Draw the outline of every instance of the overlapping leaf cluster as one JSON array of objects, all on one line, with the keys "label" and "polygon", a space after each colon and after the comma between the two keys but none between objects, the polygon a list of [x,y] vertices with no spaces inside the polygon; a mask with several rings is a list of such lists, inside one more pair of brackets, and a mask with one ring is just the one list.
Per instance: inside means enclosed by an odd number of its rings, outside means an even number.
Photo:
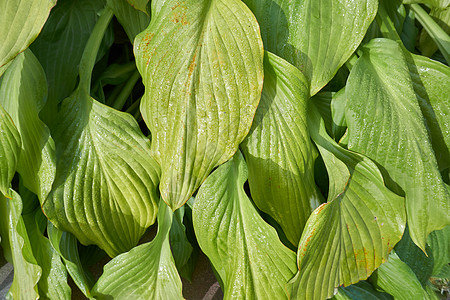
[{"label": "overlapping leaf cluster", "polygon": [[[52,1],[0,0],[0,231],[2,255],[14,265],[14,280],[7,296],[12,299],[70,299],[75,286],[89,299],[183,299],[181,276],[190,279],[200,250],[209,258],[226,299],[432,299],[449,292],[450,264],[450,72],[449,1],[325,0],[66,0]],[[94,264],[104,264],[103,274],[95,276],[88,269]]]}]

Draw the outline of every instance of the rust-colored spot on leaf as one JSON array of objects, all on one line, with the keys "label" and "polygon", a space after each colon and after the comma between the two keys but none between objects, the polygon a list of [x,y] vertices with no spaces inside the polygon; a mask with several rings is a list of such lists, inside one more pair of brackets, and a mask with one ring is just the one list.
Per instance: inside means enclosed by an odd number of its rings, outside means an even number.
[{"label": "rust-colored spot on leaf", "polygon": [[171,20],[174,23],[181,23],[181,25],[187,25],[190,23],[188,22],[186,14],[187,8],[185,5],[181,4],[176,4],[171,8],[173,13]]}]

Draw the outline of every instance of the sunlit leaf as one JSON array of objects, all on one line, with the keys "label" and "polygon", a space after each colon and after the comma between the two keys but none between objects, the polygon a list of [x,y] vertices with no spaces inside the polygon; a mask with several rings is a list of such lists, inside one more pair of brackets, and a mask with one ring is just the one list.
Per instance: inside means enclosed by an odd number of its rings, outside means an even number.
[{"label": "sunlit leaf", "polygon": [[431,231],[442,229],[445,225],[450,224],[450,195],[442,180],[418,100],[413,88],[413,84],[405,57],[409,54],[403,50],[397,42],[385,39],[375,39],[361,48],[362,55],[351,71],[346,89],[347,102],[346,117],[349,130],[349,148],[368,156],[382,166],[386,176],[388,185],[399,193],[405,193],[409,229],[412,240],[424,251],[427,237]]},{"label": "sunlit leaf", "polygon": [[72,278],[74,282],[85,296],[90,299],[92,298],[90,292],[91,288],[93,284],[90,280],[82,266],[78,251],[78,244],[75,236],[67,232],[62,231],[53,226],[49,221],[47,229],[49,240],[54,250],[56,251],[63,261],[65,265],[68,272]]},{"label": "sunlit leaf", "polygon": [[419,299],[428,299],[425,291],[413,271],[409,268],[407,264],[400,260],[394,250],[389,256],[388,261],[379,267],[372,277],[372,281],[377,288],[380,288],[390,294],[396,299],[402,300]]},{"label": "sunlit leaf", "polygon": [[432,251],[433,262],[433,266],[432,275],[437,276],[444,266],[449,266],[450,258],[450,226],[446,226],[444,229],[437,231],[431,233],[428,238],[428,244]]},{"label": "sunlit leaf", "polygon": [[1,194],[5,195],[9,193],[10,183],[16,171],[17,164],[19,159],[21,143],[20,135],[11,118],[0,103],[0,172],[0,196]]},{"label": "sunlit leaf", "polygon": [[126,253],[121,254],[105,265],[103,273],[93,289],[93,295],[100,299],[151,299],[170,300],[183,299],[182,294],[181,280],[177,272],[170,248],[169,239],[169,233],[172,222],[172,212],[164,203],[160,203],[158,215],[158,232],[153,241],[138,246]]},{"label": "sunlit leaf", "polygon": [[148,13],[144,13],[134,8],[125,0],[107,0],[108,5],[110,6],[121,25],[122,25],[130,40],[133,44],[135,36],[143,31],[149,25],[150,19]]},{"label": "sunlit leaf", "polygon": [[157,209],[157,186],[159,179],[159,166],[150,156],[150,142],[142,133],[136,121],[131,115],[117,111],[98,102],[89,96],[90,78],[101,38],[112,16],[112,12],[108,8],[100,18],[88,43],[80,66],[80,84],[73,94],[64,100],[55,119],[56,126],[52,134],[55,140],[56,154],[56,178],[51,192],[42,207],[46,215],[58,228],[72,233],[85,245],[96,244],[112,257],[135,246],[147,228],[155,221]]},{"label": "sunlit leaf", "polygon": [[42,269],[37,263],[32,253],[29,238],[21,215],[22,209],[22,201],[19,195],[13,189],[8,191],[9,196],[4,196],[0,194],[0,229],[1,243],[5,256],[14,266],[14,278],[6,299],[38,299],[39,297],[37,284],[42,273]]},{"label": "sunlit leaf", "polygon": [[50,135],[49,128],[39,119],[39,113],[47,99],[47,86],[44,73],[41,66],[36,58],[29,49],[17,56],[3,77],[0,87],[0,105],[2,105],[12,118],[22,138],[22,148],[20,152],[20,158],[18,162],[17,170],[21,175],[25,186],[37,195],[42,202],[50,191],[55,176],[54,153],[54,143]]},{"label": "sunlit leaf", "polygon": [[[298,266],[299,270],[295,278],[291,281],[294,296],[298,299],[324,299],[332,296],[335,288],[342,285],[347,286],[366,278],[386,260],[390,251],[402,236],[405,224],[405,215],[404,200],[387,189],[384,185],[383,179],[380,172],[374,163],[362,155],[347,150],[339,146],[326,132],[324,123],[316,109],[313,109],[310,121],[311,136],[318,147],[329,173],[330,181],[330,189],[328,203],[323,204],[316,209],[309,218],[299,244],[298,257]],[[334,180],[335,175],[343,180]]]},{"label": "sunlit leaf", "polygon": [[293,245],[297,245],[305,223],[311,213],[320,203],[321,196],[314,183],[314,160],[317,155],[309,136],[306,118],[307,104],[309,92],[308,85],[305,78],[301,72],[284,60],[266,51],[264,64],[265,68],[264,86],[260,102],[249,134],[241,146],[248,165],[250,190],[252,197],[259,209],[272,216],[281,226],[287,237]]},{"label": "sunlit leaf", "polygon": [[264,43],[265,49],[285,59],[302,71],[310,82],[311,96],[316,93],[331,80],[338,70],[350,57],[361,42],[370,24],[374,18],[377,10],[377,1],[371,0],[345,0],[341,1],[327,0],[318,1],[312,0],[243,0],[255,14],[261,27],[261,33]]},{"label": "sunlit leaf", "polygon": [[231,158],[250,129],[256,108],[259,102],[263,78],[263,52],[258,25],[253,15],[240,0],[217,0],[205,1],[157,0],[152,2],[152,19],[148,28],[136,38],[134,47],[137,65],[142,76],[146,91],[141,103],[141,112],[152,134],[152,154],[161,165],[162,173],[160,189],[163,200],[174,210],[184,204],[214,168]]},{"label": "sunlit leaf", "polygon": [[63,264],[59,255],[53,248],[49,240],[43,235],[47,225],[47,221],[41,210],[38,209],[34,212],[23,216],[24,223],[28,234],[33,254],[37,262],[42,269],[42,274],[38,283],[39,294],[41,299],[70,299],[71,295],[71,290],[67,282],[67,273],[66,268]]},{"label": "sunlit leaf", "polygon": [[201,249],[207,255],[224,284],[223,289],[226,299],[288,299],[286,284],[295,273],[295,253],[284,246],[280,241],[275,230],[262,219],[247,196],[243,187],[248,175],[247,167],[242,155],[239,151],[231,160],[221,166],[209,176],[203,184],[196,197],[193,212],[194,229]]},{"label": "sunlit leaf", "polygon": [[419,105],[426,122],[425,122],[440,171],[450,167],[450,96],[450,68],[447,66],[438,62],[419,55],[413,55],[407,59],[408,67],[416,96],[419,101]]},{"label": "sunlit leaf", "polygon": [[147,14],[148,15],[147,5],[148,5],[149,0],[126,0],[129,4],[130,5],[134,7],[134,8],[143,12]]},{"label": "sunlit leaf", "polygon": [[56,0],[1,0],[0,5],[0,68],[11,60],[19,53],[25,50],[37,36],[42,28],[48,17],[51,8],[56,4]]}]

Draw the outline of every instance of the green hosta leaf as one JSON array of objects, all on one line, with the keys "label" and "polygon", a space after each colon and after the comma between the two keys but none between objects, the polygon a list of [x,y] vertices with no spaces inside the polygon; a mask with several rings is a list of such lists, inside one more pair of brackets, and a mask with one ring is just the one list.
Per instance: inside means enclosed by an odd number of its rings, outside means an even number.
[{"label": "green hosta leaf", "polygon": [[33,192],[38,195],[40,200],[43,201],[50,191],[55,176],[54,153],[54,143],[50,135],[49,128],[39,119],[39,113],[44,105],[47,98],[47,87],[44,71],[36,58],[29,49],[17,56],[3,77],[0,87],[0,103],[11,116],[22,138],[22,147],[17,169],[24,181],[24,185]]},{"label": "green hosta leaf", "polygon": [[297,245],[305,223],[311,213],[320,203],[320,196],[314,182],[314,160],[317,155],[309,136],[306,119],[306,109],[309,92],[308,85],[305,78],[301,72],[284,60],[266,51],[265,62],[265,78],[261,101],[257,110],[250,133],[241,146],[248,165],[250,190],[255,203],[261,210],[270,215],[279,223],[292,244]]},{"label": "green hosta leaf", "polygon": [[100,299],[151,299],[170,300],[183,299],[182,292],[181,280],[177,272],[170,248],[169,239],[169,233],[172,222],[172,213],[168,207],[161,201],[158,214],[158,232],[153,241],[138,246],[129,251],[118,256],[108,263],[104,268],[104,272],[96,284],[93,289],[93,295]]},{"label": "green hosta leaf", "polygon": [[118,20],[123,27],[127,34],[129,39],[133,44],[136,35],[143,31],[149,24],[150,18],[147,12],[144,13],[134,8],[125,0],[108,0],[108,5],[110,6]]},{"label": "green hosta leaf", "polygon": [[148,16],[148,12],[147,8],[149,0],[125,0],[132,6],[136,9],[141,11],[147,14]]},{"label": "green hosta leaf", "polygon": [[37,263],[33,255],[25,226],[21,215],[22,209],[22,201],[19,195],[14,190],[9,190],[10,196],[4,196],[0,194],[0,227],[1,245],[4,251],[5,257],[14,265],[14,278],[6,299],[39,299],[37,284],[42,273],[42,269]]},{"label": "green hosta leaf", "polygon": [[47,221],[41,210],[37,209],[34,213],[30,213],[23,216],[24,223],[29,237],[32,250],[35,258],[42,270],[42,275],[38,283],[39,294],[41,299],[71,299],[71,290],[67,282],[67,272],[58,253],[54,250],[49,240],[44,236],[44,232],[47,226]]},{"label": "green hosta leaf", "polygon": [[263,78],[263,51],[259,33],[259,26],[248,8],[240,0],[171,0],[165,1],[157,0],[152,2],[152,18],[149,28],[136,37],[135,46],[136,61],[146,89],[141,105],[142,115],[152,134],[152,154],[161,165],[162,173],[160,189],[163,200],[174,210],[184,204],[212,170],[232,157],[249,130],[260,98]]},{"label": "green hosta leaf", "polygon": [[337,294],[331,299],[340,300],[389,300],[393,298],[388,294],[379,292],[374,289],[371,284],[366,281],[361,281],[355,284],[345,287],[340,287]]},{"label": "green hosta leaf", "polygon": [[55,118],[55,128],[52,134],[55,140],[56,154],[56,178],[51,192],[43,205],[44,213],[58,228],[73,233],[82,244],[96,244],[111,256],[115,256],[134,247],[147,228],[155,222],[157,207],[157,187],[160,169],[155,160],[150,157],[150,142],[142,133],[136,121],[132,116],[101,104],[89,96],[90,78],[96,55],[96,51],[100,45],[101,38],[112,16],[112,12],[107,8],[94,29],[83,56],[80,68],[80,84],[73,94],[62,102],[60,110]]},{"label": "green hosta leaf", "polygon": [[450,5],[450,0],[403,0],[403,3],[408,4],[421,3],[426,4],[432,7],[445,8],[449,7]]},{"label": "green hosta leaf", "polygon": [[[448,34],[450,34],[450,7],[445,8],[432,8],[429,14],[438,25]],[[437,45],[432,38],[424,28],[420,35],[419,45],[418,45],[422,55],[430,57],[439,49]]]},{"label": "green hosta leaf", "polygon": [[441,178],[435,156],[424,122],[423,116],[413,88],[413,84],[405,58],[406,53],[395,41],[384,39],[376,39],[362,47],[362,55],[351,71],[346,89],[347,103],[346,117],[349,130],[349,148],[364,154],[373,159],[386,170],[386,177],[392,179],[387,183],[392,186],[398,185],[397,191],[404,192],[406,196],[406,204],[409,229],[412,240],[424,251],[427,237],[431,231],[441,229],[450,222],[450,195]]},{"label": "green hosta leaf", "polygon": [[[299,244],[298,257],[298,263],[299,271],[292,281],[293,295],[299,299],[324,299],[333,295],[334,288],[342,285],[347,286],[366,278],[387,259],[389,252],[402,236],[405,224],[405,212],[403,199],[388,190],[384,185],[382,176],[374,163],[362,155],[347,150],[341,147],[328,136],[325,129],[324,122],[315,108],[310,121],[311,136],[317,145],[329,172],[330,180],[329,202],[320,206],[313,212],[307,223]],[[340,180],[333,179],[335,176],[344,177]]]},{"label": "green hosta leaf", "polygon": [[57,156],[57,166],[56,177],[53,189],[43,207],[48,218],[59,227],[74,234],[84,244],[97,244],[112,257],[133,247],[145,231],[155,220],[157,208],[157,187],[159,175],[159,167],[150,156],[150,141],[143,136],[135,120],[130,115],[114,110],[95,101],[82,89],[78,89],[72,96],[64,100],[56,121],[58,126],[54,133]]},{"label": "green hosta leaf", "polygon": [[243,186],[247,178],[248,173],[246,163],[239,151],[230,161],[222,165],[208,177],[200,189],[196,197],[193,212],[194,227],[199,244],[201,248],[211,261],[215,269],[224,283],[223,288],[226,299],[288,299],[286,284],[295,273],[295,254],[281,243],[274,228],[264,222],[245,193]]},{"label": "green hosta leaf", "polygon": [[0,196],[8,194],[11,181],[16,171],[16,169],[19,158],[21,144],[21,140],[20,135],[11,118],[0,103],[0,172]]},{"label": "green hosta leaf", "polygon": [[53,248],[63,260],[65,264],[67,270],[74,282],[87,298],[92,299],[90,291],[93,284],[85,271],[82,266],[78,251],[78,244],[76,238],[71,234],[67,232],[62,231],[53,226],[49,221],[47,229],[49,240]]},{"label": "green hosta leaf", "polygon": [[189,261],[193,253],[193,248],[187,237],[186,232],[186,228],[183,222],[185,211],[186,206],[182,206],[174,212],[172,224],[170,231],[170,243],[174,258],[176,266],[180,274],[184,277],[185,274],[188,279],[191,275],[189,273]]},{"label": "green hosta leaf", "polygon": [[2,0],[0,3],[0,42],[0,68],[11,60],[19,53],[25,50],[38,35],[48,17],[51,8],[56,4],[56,0]]},{"label": "green hosta leaf", "polygon": [[301,70],[311,83],[311,96],[316,93],[331,80],[338,70],[351,56],[363,39],[365,34],[377,11],[377,1],[371,0],[346,0],[342,1],[326,0],[321,1],[311,0],[243,0],[255,14],[261,27],[261,34],[264,41],[265,49],[282,57]]},{"label": "green hosta leaf", "polygon": [[412,55],[412,59],[407,60],[409,70],[413,85],[422,113],[426,120],[426,124],[428,132],[440,170],[443,170],[450,167],[450,96],[450,80],[450,68],[440,63],[422,56],[416,55]]},{"label": "green hosta leaf", "polygon": [[105,4],[105,0],[67,0],[65,1],[58,1],[58,3],[51,12],[49,18],[36,41],[31,45],[31,49],[39,60],[46,73],[49,88],[47,107],[51,107],[50,112],[45,111],[48,115],[43,116],[48,125],[53,120],[56,113],[56,105],[73,92],[76,86],[78,72],[78,68],[84,48],[98,18],[98,14]]},{"label": "green hosta leaf", "polygon": [[434,264],[432,274],[434,276],[438,275],[441,270],[444,266],[449,266],[450,260],[450,226],[446,226],[444,229],[437,231],[431,233],[428,238],[428,244],[432,251],[432,256]]},{"label": "green hosta leaf", "polygon": [[372,277],[372,281],[376,287],[380,288],[394,297],[394,299],[404,300],[417,299],[428,299],[425,292],[413,271],[409,268],[407,264],[400,260],[394,250],[389,256],[388,261],[382,265],[377,270]]}]

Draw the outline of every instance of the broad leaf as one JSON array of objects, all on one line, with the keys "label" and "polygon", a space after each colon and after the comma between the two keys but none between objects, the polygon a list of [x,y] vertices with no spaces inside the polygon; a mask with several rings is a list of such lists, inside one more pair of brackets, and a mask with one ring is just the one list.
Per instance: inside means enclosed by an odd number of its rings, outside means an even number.
[{"label": "broad leaf", "polygon": [[152,134],[152,154],[161,165],[162,173],[160,189],[163,200],[174,210],[184,204],[212,170],[232,157],[241,142],[248,133],[260,98],[263,78],[263,52],[258,25],[252,14],[240,0],[191,0],[187,1],[175,0],[152,0],[152,19],[148,28],[137,37],[134,45],[137,65],[146,89],[141,105],[141,112]]},{"label": "broad leaf", "polygon": [[48,226],[47,229],[49,240],[53,248],[58,254],[64,262],[65,265],[68,272],[79,289],[87,298],[92,299],[90,291],[93,284],[85,271],[82,266],[78,251],[78,244],[76,238],[70,233],[61,231],[48,222]]},{"label": "broad leaf", "polygon": [[[375,270],[386,260],[390,251],[402,236],[405,224],[405,217],[404,200],[387,189],[384,185],[382,175],[374,163],[362,155],[347,150],[339,146],[326,132],[324,122],[314,107],[310,121],[311,136],[318,147],[330,175],[330,189],[328,203],[323,204],[316,209],[309,218],[299,244],[298,257],[298,273],[291,283],[294,295],[298,299],[324,299],[333,295],[334,288],[342,285],[346,286],[367,278]],[[333,179],[336,175],[340,180]]]},{"label": "broad leaf", "polygon": [[[448,34],[450,34],[450,7],[445,8],[432,8],[429,14],[438,25]],[[433,39],[427,32],[425,29],[422,29],[420,36],[418,48],[419,48],[422,55],[429,57],[433,55],[438,49],[437,45]]]},{"label": "broad leaf", "polygon": [[46,215],[58,228],[73,233],[82,244],[96,244],[111,256],[115,256],[134,247],[147,228],[155,221],[157,209],[157,186],[159,178],[159,166],[150,156],[150,142],[142,133],[136,121],[131,115],[117,111],[98,102],[89,96],[90,77],[102,36],[112,16],[112,12],[107,8],[100,18],[86,48],[80,67],[80,84],[73,94],[62,102],[60,110],[55,118],[55,128],[52,134],[55,140],[56,154],[56,178],[52,190],[42,207]]},{"label": "broad leaf", "polygon": [[379,267],[372,277],[372,281],[377,288],[381,289],[394,296],[394,299],[404,300],[417,299],[428,299],[425,291],[413,271],[409,268],[407,264],[400,260],[394,250],[389,256],[388,261]]},{"label": "broad leaf", "polygon": [[249,134],[241,146],[248,165],[250,190],[252,197],[259,209],[272,216],[281,226],[287,237],[293,245],[297,245],[305,223],[311,213],[320,203],[321,197],[314,183],[314,160],[317,155],[309,136],[306,118],[306,113],[309,90],[305,78],[301,72],[284,60],[266,51],[264,63],[265,68],[264,85],[260,102]]},{"label": "broad leaf", "polygon": [[38,209],[34,212],[23,216],[24,223],[30,240],[30,244],[35,258],[38,264],[42,269],[42,274],[38,283],[39,294],[41,299],[70,299],[71,295],[71,290],[67,282],[67,273],[66,268],[62,262],[60,256],[53,248],[49,240],[44,236],[44,232],[47,226],[47,221],[41,210]]},{"label": "broad leaf", "polygon": [[4,196],[0,194],[0,225],[1,247],[3,248],[5,256],[14,266],[14,278],[6,299],[39,299],[37,284],[42,273],[42,269],[37,263],[33,255],[27,232],[21,215],[22,209],[22,201],[19,195],[13,189],[8,191],[9,196]]},{"label": "broad leaf", "polygon": [[0,53],[0,68],[10,61],[19,53],[25,50],[37,36],[42,28],[48,17],[51,8],[56,4],[56,0],[2,0],[0,3]]},{"label": "broad leaf", "polygon": [[439,167],[441,171],[450,167],[450,96],[450,80],[450,68],[440,63],[422,56],[416,55],[412,55],[411,57],[407,56],[407,62],[414,89],[423,115],[426,121],[425,123]]},{"label": "broad leaf", "polygon": [[55,176],[54,153],[54,142],[50,136],[50,132],[46,125],[39,119],[39,112],[43,107],[47,99],[47,85],[44,71],[36,58],[29,49],[17,56],[3,77],[0,87],[0,103],[10,115],[20,134],[22,139],[22,148],[20,152],[20,158],[18,162],[17,170],[21,175],[25,186],[37,195],[42,202],[50,191]]},{"label": "broad leaf", "polygon": [[130,40],[133,44],[136,35],[143,31],[149,25],[150,19],[148,13],[144,13],[134,8],[125,0],[108,0],[108,5],[110,6],[121,25],[122,25]]},{"label": "broad leaf", "polygon": [[246,194],[243,187],[248,175],[247,167],[242,155],[239,151],[230,161],[222,165],[208,177],[200,189],[196,197],[193,212],[194,229],[201,249],[207,255],[224,284],[222,288],[226,299],[288,299],[286,284],[295,273],[295,254],[281,243],[275,230],[262,219]]},{"label": "broad leaf", "polygon": [[11,118],[5,110],[1,104],[0,105],[0,177],[0,196],[8,194],[9,192],[10,183],[16,171],[17,164],[19,159],[21,143],[20,135]]},{"label": "broad leaf", "polygon": [[362,55],[351,71],[346,89],[347,102],[346,117],[349,130],[349,148],[368,156],[384,168],[388,185],[405,195],[409,229],[412,240],[424,251],[427,237],[431,231],[442,229],[445,225],[450,224],[450,195],[442,180],[420,107],[413,88],[413,84],[405,58],[408,54],[395,41],[384,39],[375,39],[361,48]]},{"label": "broad leaf", "polygon": [[153,241],[138,246],[126,253],[121,254],[105,265],[103,273],[93,289],[93,295],[100,299],[151,299],[170,300],[183,299],[182,292],[181,280],[177,272],[170,248],[169,239],[169,233],[172,222],[172,213],[168,207],[161,201],[158,216],[158,232]]},{"label": "broad leaf", "polygon": [[342,1],[326,0],[319,1],[313,0],[244,0],[255,15],[261,27],[261,33],[264,43],[265,49],[285,59],[298,68],[304,73],[310,82],[311,96],[316,93],[331,80],[338,70],[351,56],[363,39],[365,34],[377,11],[377,1],[371,0],[346,0]]}]

